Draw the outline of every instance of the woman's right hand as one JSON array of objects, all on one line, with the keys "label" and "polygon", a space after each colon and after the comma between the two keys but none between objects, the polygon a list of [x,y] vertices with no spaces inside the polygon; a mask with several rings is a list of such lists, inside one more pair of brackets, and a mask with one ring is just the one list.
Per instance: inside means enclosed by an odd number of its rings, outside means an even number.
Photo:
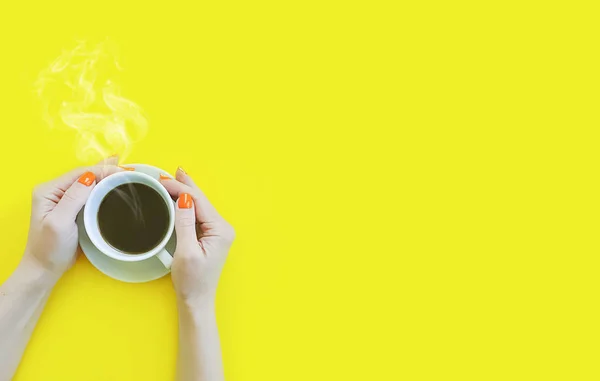
[{"label": "woman's right hand", "polygon": [[173,197],[177,199],[175,225],[177,237],[177,244],[172,267],[172,278],[179,301],[193,305],[213,303],[219,278],[229,250],[235,237],[235,233],[233,227],[223,219],[194,182],[182,169],[178,168],[175,180],[165,176],[161,176],[161,182]]}]

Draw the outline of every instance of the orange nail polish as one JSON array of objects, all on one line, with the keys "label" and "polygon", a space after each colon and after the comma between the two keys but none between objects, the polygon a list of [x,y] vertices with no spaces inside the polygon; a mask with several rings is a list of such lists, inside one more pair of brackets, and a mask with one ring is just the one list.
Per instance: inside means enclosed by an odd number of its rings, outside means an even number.
[{"label": "orange nail polish", "polygon": [[184,173],[185,174],[187,174],[187,172],[180,166],[179,165],[178,170]]},{"label": "orange nail polish", "polygon": [[187,193],[182,193],[179,198],[178,205],[180,209],[188,209],[192,208],[193,202],[191,195]]},{"label": "orange nail polish", "polygon": [[84,173],[78,180],[78,182],[88,187],[92,185],[95,180],[95,176],[93,172],[87,171],[89,172]]},{"label": "orange nail polish", "polygon": [[159,176],[160,180],[171,180],[171,177],[168,176],[161,173]]},{"label": "orange nail polish", "polygon": [[119,166],[121,168],[127,171],[135,171],[135,168],[131,167]]}]

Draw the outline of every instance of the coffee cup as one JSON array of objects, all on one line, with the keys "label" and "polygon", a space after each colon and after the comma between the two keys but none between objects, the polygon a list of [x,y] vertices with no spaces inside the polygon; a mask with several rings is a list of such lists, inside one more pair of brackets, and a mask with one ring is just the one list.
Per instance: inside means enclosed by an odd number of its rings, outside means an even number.
[{"label": "coffee cup", "polygon": [[[119,261],[132,262],[142,261],[156,256],[166,268],[170,269],[173,259],[165,248],[174,231],[175,215],[174,202],[165,188],[159,181],[148,175],[138,172],[129,171],[116,173],[105,178],[97,184],[90,194],[83,213],[84,226],[91,241],[98,250],[105,255]],[[133,216],[126,215],[128,219],[115,213],[115,216],[107,215],[107,203],[111,202],[124,213],[129,213],[129,208],[139,208],[144,207],[148,205],[131,205],[137,202],[150,202],[154,203],[153,208],[162,211],[158,218],[156,215],[150,217],[148,221],[142,221],[144,225],[158,226],[160,231],[164,230],[162,237],[154,229],[140,230],[144,240],[150,240],[151,247],[146,247],[140,252],[129,252],[110,242],[110,235],[119,234],[118,229],[127,230],[133,224],[127,224]],[[125,193],[122,189],[126,191],[130,189],[144,192],[152,197],[137,197],[137,200],[119,199],[117,192]],[[141,216],[142,212],[132,209],[131,213],[136,213]]]}]

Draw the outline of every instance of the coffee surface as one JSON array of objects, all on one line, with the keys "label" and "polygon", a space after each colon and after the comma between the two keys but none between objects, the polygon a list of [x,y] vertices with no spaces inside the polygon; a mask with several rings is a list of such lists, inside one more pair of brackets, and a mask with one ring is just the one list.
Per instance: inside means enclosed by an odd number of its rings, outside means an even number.
[{"label": "coffee surface", "polygon": [[128,254],[141,254],[149,251],[154,248],[160,243],[167,233],[169,221],[169,212],[165,201],[159,193],[148,185],[137,183],[128,183],[119,186],[109,192],[101,202],[98,213],[98,223],[100,232],[106,242],[116,249]]}]

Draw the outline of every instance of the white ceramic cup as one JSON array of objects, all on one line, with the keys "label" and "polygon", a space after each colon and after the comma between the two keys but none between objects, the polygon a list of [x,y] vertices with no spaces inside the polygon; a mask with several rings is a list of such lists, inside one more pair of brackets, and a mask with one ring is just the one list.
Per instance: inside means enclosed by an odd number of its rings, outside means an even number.
[{"label": "white ceramic cup", "polygon": [[[114,259],[122,261],[131,262],[141,261],[156,256],[163,264],[166,268],[170,268],[172,263],[173,258],[167,251],[165,247],[174,231],[174,218],[175,214],[174,203],[169,194],[162,184],[150,176],[142,173],[130,171],[126,171],[113,174],[105,178],[97,184],[91,193],[85,207],[83,217],[85,229],[91,241],[100,252]],[[161,242],[151,250],[140,254],[129,254],[113,248],[101,235],[98,223],[98,211],[101,203],[104,198],[110,191],[119,186],[128,183],[140,183],[149,186],[159,193],[167,206],[169,214],[168,230]]]}]

